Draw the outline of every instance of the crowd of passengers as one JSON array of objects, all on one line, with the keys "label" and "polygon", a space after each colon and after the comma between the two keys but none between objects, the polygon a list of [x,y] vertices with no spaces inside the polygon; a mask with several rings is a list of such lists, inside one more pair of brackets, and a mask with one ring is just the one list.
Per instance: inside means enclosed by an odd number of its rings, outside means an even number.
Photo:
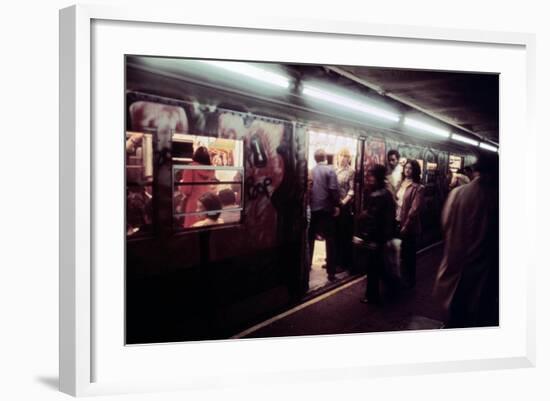
[{"label": "crowd of passengers", "polygon": [[[382,305],[381,285],[389,295],[416,287],[416,262],[417,242],[422,230],[420,215],[424,201],[424,187],[421,183],[421,168],[417,160],[407,159],[401,164],[399,152],[391,149],[387,154],[387,167],[380,164],[374,164],[367,167],[362,210],[353,222],[352,211],[354,172],[351,166],[350,152],[344,148],[338,153],[336,167],[328,164],[325,151],[319,148],[314,155],[316,164],[310,172],[308,193],[310,216],[308,239],[310,267],[312,261],[315,240],[324,239],[326,248],[326,270],[329,281],[335,281],[337,274],[351,268],[352,244],[365,250],[367,283],[362,303]],[[458,170],[449,177],[449,193],[442,212],[442,224],[445,252],[437,273],[433,294],[443,313],[447,327],[467,327],[491,324],[498,321],[498,156],[483,153],[473,166]]]}]

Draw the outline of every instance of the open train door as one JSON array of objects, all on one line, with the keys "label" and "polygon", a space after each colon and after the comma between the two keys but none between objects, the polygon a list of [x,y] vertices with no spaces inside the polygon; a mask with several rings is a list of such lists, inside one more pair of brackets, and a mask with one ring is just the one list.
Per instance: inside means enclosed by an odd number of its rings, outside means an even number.
[{"label": "open train door", "polygon": [[[351,244],[353,229],[353,219],[355,204],[352,199],[345,210],[345,214],[341,211],[341,215],[335,218],[332,236],[333,240],[332,246],[335,253],[335,272],[330,278],[327,269],[326,253],[327,245],[323,232],[312,233],[310,238],[306,233],[305,247],[307,251],[306,271],[302,278],[307,278],[307,286],[309,294],[332,287],[350,276],[353,264],[353,250]],[[316,151],[321,149],[325,151],[327,164],[332,167],[338,176],[340,197],[342,200],[351,188],[357,194],[357,179],[351,179],[359,174],[357,167],[362,164],[357,161],[361,159],[361,148],[358,144],[359,140],[351,134],[337,130],[317,127],[307,129],[307,159],[308,177],[316,164],[314,156]],[[308,230],[311,225],[311,211],[307,210]],[[311,188],[311,181],[307,186]]]}]

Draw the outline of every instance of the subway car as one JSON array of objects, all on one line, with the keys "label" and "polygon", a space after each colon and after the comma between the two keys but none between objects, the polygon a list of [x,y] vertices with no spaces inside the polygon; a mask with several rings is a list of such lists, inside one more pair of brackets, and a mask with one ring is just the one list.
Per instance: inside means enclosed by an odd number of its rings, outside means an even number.
[{"label": "subway car", "polygon": [[[362,273],[364,261],[357,250],[352,250],[353,269],[336,282],[313,286],[308,254],[307,235],[309,217],[307,201],[308,172],[313,166],[313,151],[324,147],[330,164],[335,164],[339,150],[345,147],[350,152],[354,169],[354,217],[361,212],[366,168],[374,163],[384,164],[388,150],[396,149],[404,159],[417,159],[421,166],[426,198],[421,217],[423,229],[417,248],[425,248],[441,240],[440,213],[448,191],[450,172],[473,163],[478,148],[475,137],[466,142],[453,141],[437,132],[450,132],[451,128],[435,120],[428,125],[406,125],[406,118],[427,121],[422,113],[364,87],[324,66],[226,62],[138,56],[126,56],[126,129],[125,133],[126,167],[126,343],[135,344],[230,338],[246,328]],[[208,150],[206,163],[201,157],[199,148]],[[216,200],[209,199],[208,193],[218,194]],[[426,133],[426,127],[440,130]]]}]

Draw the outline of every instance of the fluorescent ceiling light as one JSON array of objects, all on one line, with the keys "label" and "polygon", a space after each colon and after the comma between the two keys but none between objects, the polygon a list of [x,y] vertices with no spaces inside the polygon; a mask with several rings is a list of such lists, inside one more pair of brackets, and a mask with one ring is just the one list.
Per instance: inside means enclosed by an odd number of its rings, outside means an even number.
[{"label": "fluorescent ceiling light", "polygon": [[309,135],[310,134],[317,135],[328,135],[327,133],[320,131],[308,130]]},{"label": "fluorescent ceiling light", "polygon": [[290,87],[290,79],[282,75],[275,73],[266,70],[249,64],[250,63],[236,62],[212,61],[204,60],[200,60],[200,62],[246,76],[261,81],[287,89]]},{"label": "fluorescent ceiling light", "polygon": [[478,145],[482,148],[490,151],[497,152],[498,150],[498,148],[494,146],[493,146],[482,142]]},{"label": "fluorescent ceiling light", "polygon": [[302,90],[302,94],[343,106],[352,109],[374,116],[394,122],[399,122],[399,115],[374,106],[359,102],[347,97],[336,95],[309,85],[305,85]]},{"label": "fluorescent ceiling light", "polygon": [[479,145],[479,141],[477,141],[468,137],[463,136],[458,134],[453,133],[451,137],[454,140],[477,146]]},{"label": "fluorescent ceiling light", "polygon": [[441,128],[413,119],[406,117],[404,121],[404,124],[409,127],[415,128],[419,130],[427,132],[442,137],[449,138],[450,134],[450,131],[445,129]]}]

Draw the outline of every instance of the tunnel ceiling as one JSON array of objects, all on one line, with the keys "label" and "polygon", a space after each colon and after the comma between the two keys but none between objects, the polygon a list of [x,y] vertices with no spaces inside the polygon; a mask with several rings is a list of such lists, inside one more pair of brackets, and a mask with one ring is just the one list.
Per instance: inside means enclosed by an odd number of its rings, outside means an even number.
[{"label": "tunnel ceiling", "polygon": [[477,134],[498,143],[499,137],[498,90],[499,86],[497,74],[491,74],[442,72],[366,67],[351,67],[347,66],[339,68],[363,81],[372,84],[383,92],[396,96],[407,102],[414,104],[438,116],[447,122],[451,122]]}]

